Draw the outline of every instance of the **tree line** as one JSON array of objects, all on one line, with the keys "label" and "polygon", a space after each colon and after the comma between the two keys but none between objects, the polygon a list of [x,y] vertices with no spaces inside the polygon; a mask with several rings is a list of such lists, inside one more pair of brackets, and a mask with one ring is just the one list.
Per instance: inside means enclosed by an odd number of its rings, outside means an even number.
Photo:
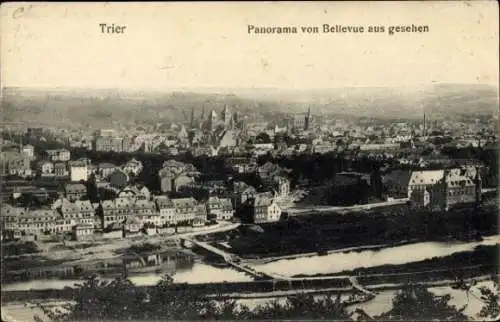
[{"label": "tree line", "polygon": [[[408,320],[457,320],[465,321],[471,319],[464,313],[468,303],[459,308],[449,303],[451,295],[437,296],[422,285],[412,284],[405,285],[392,299],[392,308],[378,316],[371,316],[361,309],[348,310],[348,304],[342,300],[340,294],[321,298],[303,294],[288,297],[285,301],[272,301],[259,305],[252,309],[233,300],[226,300],[216,297],[211,300],[187,288],[173,290],[173,278],[166,274],[155,286],[147,291],[137,287],[127,277],[121,277],[107,283],[100,280],[95,276],[88,277],[74,293],[73,304],[67,304],[63,310],[53,311],[39,304],[44,313],[53,321],[96,320],[151,320],[156,319],[189,320],[256,320],[292,319],[335,320],[349,321],[354,320],[355,312],[359,320],[365,321]],[[476,282],[457,281],[452,287],[466,292],[467,296],[474,296],[483,303],[479,317],[485,319],[493,319],[500,314],[500,306],[498,302],[498,281],[496,276],[492,278],[493,287],[479,287],[480,297],[470,291]],[[42,321],[37,315],[34,320]]]}]

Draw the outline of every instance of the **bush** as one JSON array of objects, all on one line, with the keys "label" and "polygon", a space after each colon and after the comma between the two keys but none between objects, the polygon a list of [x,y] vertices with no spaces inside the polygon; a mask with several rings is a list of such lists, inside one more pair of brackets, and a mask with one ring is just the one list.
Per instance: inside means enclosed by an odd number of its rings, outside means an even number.
[{"label": "bush", "polygon": [[3,245],[1,247],[3,256],[14,256],[18,255],[27,254],[39,253],[40,251],[38,248],[37,244],[31,241],[26,242],[18,243]]},{"label": "bush", "polygon": [[143,253],[152,252],[160,249],[161,248],[159,245],[148,243],[144,243],[140,245],[133,245],[128,249],[131,251],[137,253]]}]

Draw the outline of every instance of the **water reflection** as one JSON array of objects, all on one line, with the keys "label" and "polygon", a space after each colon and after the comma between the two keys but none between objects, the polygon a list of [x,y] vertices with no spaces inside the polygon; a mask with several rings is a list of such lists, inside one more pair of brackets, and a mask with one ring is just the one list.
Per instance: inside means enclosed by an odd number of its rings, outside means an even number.
[{"label": "water reflection", "polygon": [[[193,266],[191,270],[184,270],[176,272],[173,277],[175,283],[187,283],[191,284],[200,283],[219,283],[227,281],[228,282],[252,281],[253,279],[245,274],[234,270],[230,268],[220,268],[200,263],[198,263]],[[131,281],[139,285],[155,285],[162,277],[158,275],[150,274],[148,275],[130,277]]]},{"label": "water reflection", "polygon": [[[364,251],[357,253],[353,252],[345,254],[339,253],[323,256],[317,256],[278,261],[259,265],[251,265],[258,271],[288,275],[330,273],[336,273],[361,267],[370,267],[387,264],[402,264],[426,259],[434,257],[446,256],[456,252],[470,251],[479,245],[492,245],[500,243],[500,236],[486,237],[482,242],[460,243],[442,243],[426,242],[389,248],[378,251]],[[173,280],[178,283],[211,283],[247,281],[252,281],[251,277],[230,268],[221,268],[198,262],[188,267],[177,267]],[[82,280],[74,279],[61,280],[53,279],[51,280],[35,280],[2,285],[2,290],[57,289],[61,289],[67,286],[73,287],[76,282],[81,284]],[[154,285],[160,280],[163,274],[152,272],[138,275],[133,275],[129,278],[138,285]]]},{"label": "water reflection", "polygon": [[[173,276],[175,283],[187,283],[191,284],[200,283],[215,283],[227,281],[251,281],[253,278],[229,268],[221,268],[215,267],[202,263],[196,263],[189,268],[178,269]],[[68,280],[48,279],[50,280],[34,280],[3,285],[2,286],[3,291],[39,289],[61,289],[65,287],[72,287],[76,284],[80,284],[83,280],[74,279]],[[137,285],[143,285],[147,286],[156,284],[161,278],[162,274],[151,273],[147,274],[130,276],[130,280]],[[104,280],[110,280],[113,278],[101,278]]]}]

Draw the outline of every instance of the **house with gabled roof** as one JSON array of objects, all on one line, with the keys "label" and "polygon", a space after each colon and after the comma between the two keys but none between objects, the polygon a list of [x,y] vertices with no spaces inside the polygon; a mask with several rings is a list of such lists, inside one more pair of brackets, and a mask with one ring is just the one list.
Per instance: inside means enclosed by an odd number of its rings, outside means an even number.
[{"label": "house with gabled roof", "polygon": [[216,196],[212,196],[208,198],[206,204],[207,214],[209,218],[214,218],[217,220],[229,220],[233,218],[234,212],[233,206],[230,198],[220,198]]},{"label": "house with gabled roof", "polygon": [[166,196],[160,195],[162,196],[156,196],[154,199],[157,209],[159,213],[159,226],[170,225],[176,223],[175,219],[176,211],[174,204],[171,199]]},{"label": "house with gabled roof", "polygon": [[258,194],[250,201],[251,209],[251,215],[254,223],[261,223],[276,222],[280,220],[282,211],[280,207],[274,198],[268,194]]},{"label": "house with gabled roof", "polygon": [[114,223],[120,223],[124,221],[133,211],[133,201],[127,198],[116,198],[112,200],[105,200],[100,203],[99,211],[102,223],[102,229],[105,229]]},{"label": "house with gabled roof", "polygon": [[191,225],[194,220],[196,216],[195,214],[196,208],[197,203],[195,199],[191,197],[186,198],[175,198],[171,199],[175,209],[175,223],[185,223]]},{"label": "house with gabled roof", "polygon": [[72,202],[78,200],[87,195],[87,189],[85,185],[80,183],[68,183],[64,185],[64,193],[67,199]]}]

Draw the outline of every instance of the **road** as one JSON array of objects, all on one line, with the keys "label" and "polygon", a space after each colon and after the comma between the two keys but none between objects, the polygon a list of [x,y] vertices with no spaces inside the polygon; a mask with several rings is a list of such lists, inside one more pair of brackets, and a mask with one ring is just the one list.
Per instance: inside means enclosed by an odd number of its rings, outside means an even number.
[{"label": "road", "polygon": [[[254,292],[250,293],[238,292],[233,293],[208,295],[207,297],[217,297],[225,299],[246,299],[269,298],[284,297],[299,294],[310,294],[339,293],[350,293],[354,291],[354,289],[359,290],[359,288],[353,285],[348,287],[336,287],[312,289],[295,289],[293,290],[265,292]],[[393,283],[391,284],[387,283],[385,284],[377,284],[366,286],[361,286],[358,284],[363,290],[362,292],[370,296],[376,296],[379,291],[401,289],[408,284],[404,283]],[[439,281],[420,282],[417,284],[429,287],[439,287],[455,285],[456,281],[454,280],[443,280]],[[474,280],[479,282],[489,280],[492,276],[486,275],[468,279],[464,279],[464,281]]]},{"label": "road", "polygon": [[313,206],[315,205],[300,207],[293,207],[286,209],[290,216],[294,216],[306,214],[323,214],[321,213],[336,211],[334,212],[353,211],[369,210],[375,208],[389,206],[406,204],[409,198],[403,198],[401,199],[395,199],[390,201],[360,205],[346,206]]},{"label": "road", "polygon": [[[388,206],[401,205],[405,204],[410,200],[407,198],[401,198],[399,199],[395,199],[388,201],[383,202],[360,205],[346,206],[328,206],[310,205],[291,207],[286,210],[290,216],[294,216],[308,214],[322,214],[322,213],[335,211],[336,212],[357,211],[368,210],[376,208]],[[483,188],[481,192],[483,193],[492,192],[497,190],[497,188]]]},{"label": "road", "polygon": [[172,238],[176,238],[191,237],[201,235],[212,233],[216,233],[221,232],[232,230],[237,228],[242,224],[238,223],[230,223],[232,224],[227,224],[216,227],[212,229],[206,229],[192,232],[179,234],[170,236],[168,236]]},{"label": "road", "polygon": [[283,291],[263,292],[241,293],[237,293],[210,295],[206,296],[209,298],[214,297],[225,299],[254,299],[263,298],[286,297],[291,295],[302,294],[318,294],[332,292],[345,293],[354,291],[352,287],[348,287],[342,288],[337,287],[335,288],[313,289],[299,289]]},{"label": "road", "polygon": [[361,285],[357,280],[355,276],[351,276],[350,275],[349,280],[354,288],[366,294],[371,296],[375,296],[377,294],[373,292],[368,290]]}]

